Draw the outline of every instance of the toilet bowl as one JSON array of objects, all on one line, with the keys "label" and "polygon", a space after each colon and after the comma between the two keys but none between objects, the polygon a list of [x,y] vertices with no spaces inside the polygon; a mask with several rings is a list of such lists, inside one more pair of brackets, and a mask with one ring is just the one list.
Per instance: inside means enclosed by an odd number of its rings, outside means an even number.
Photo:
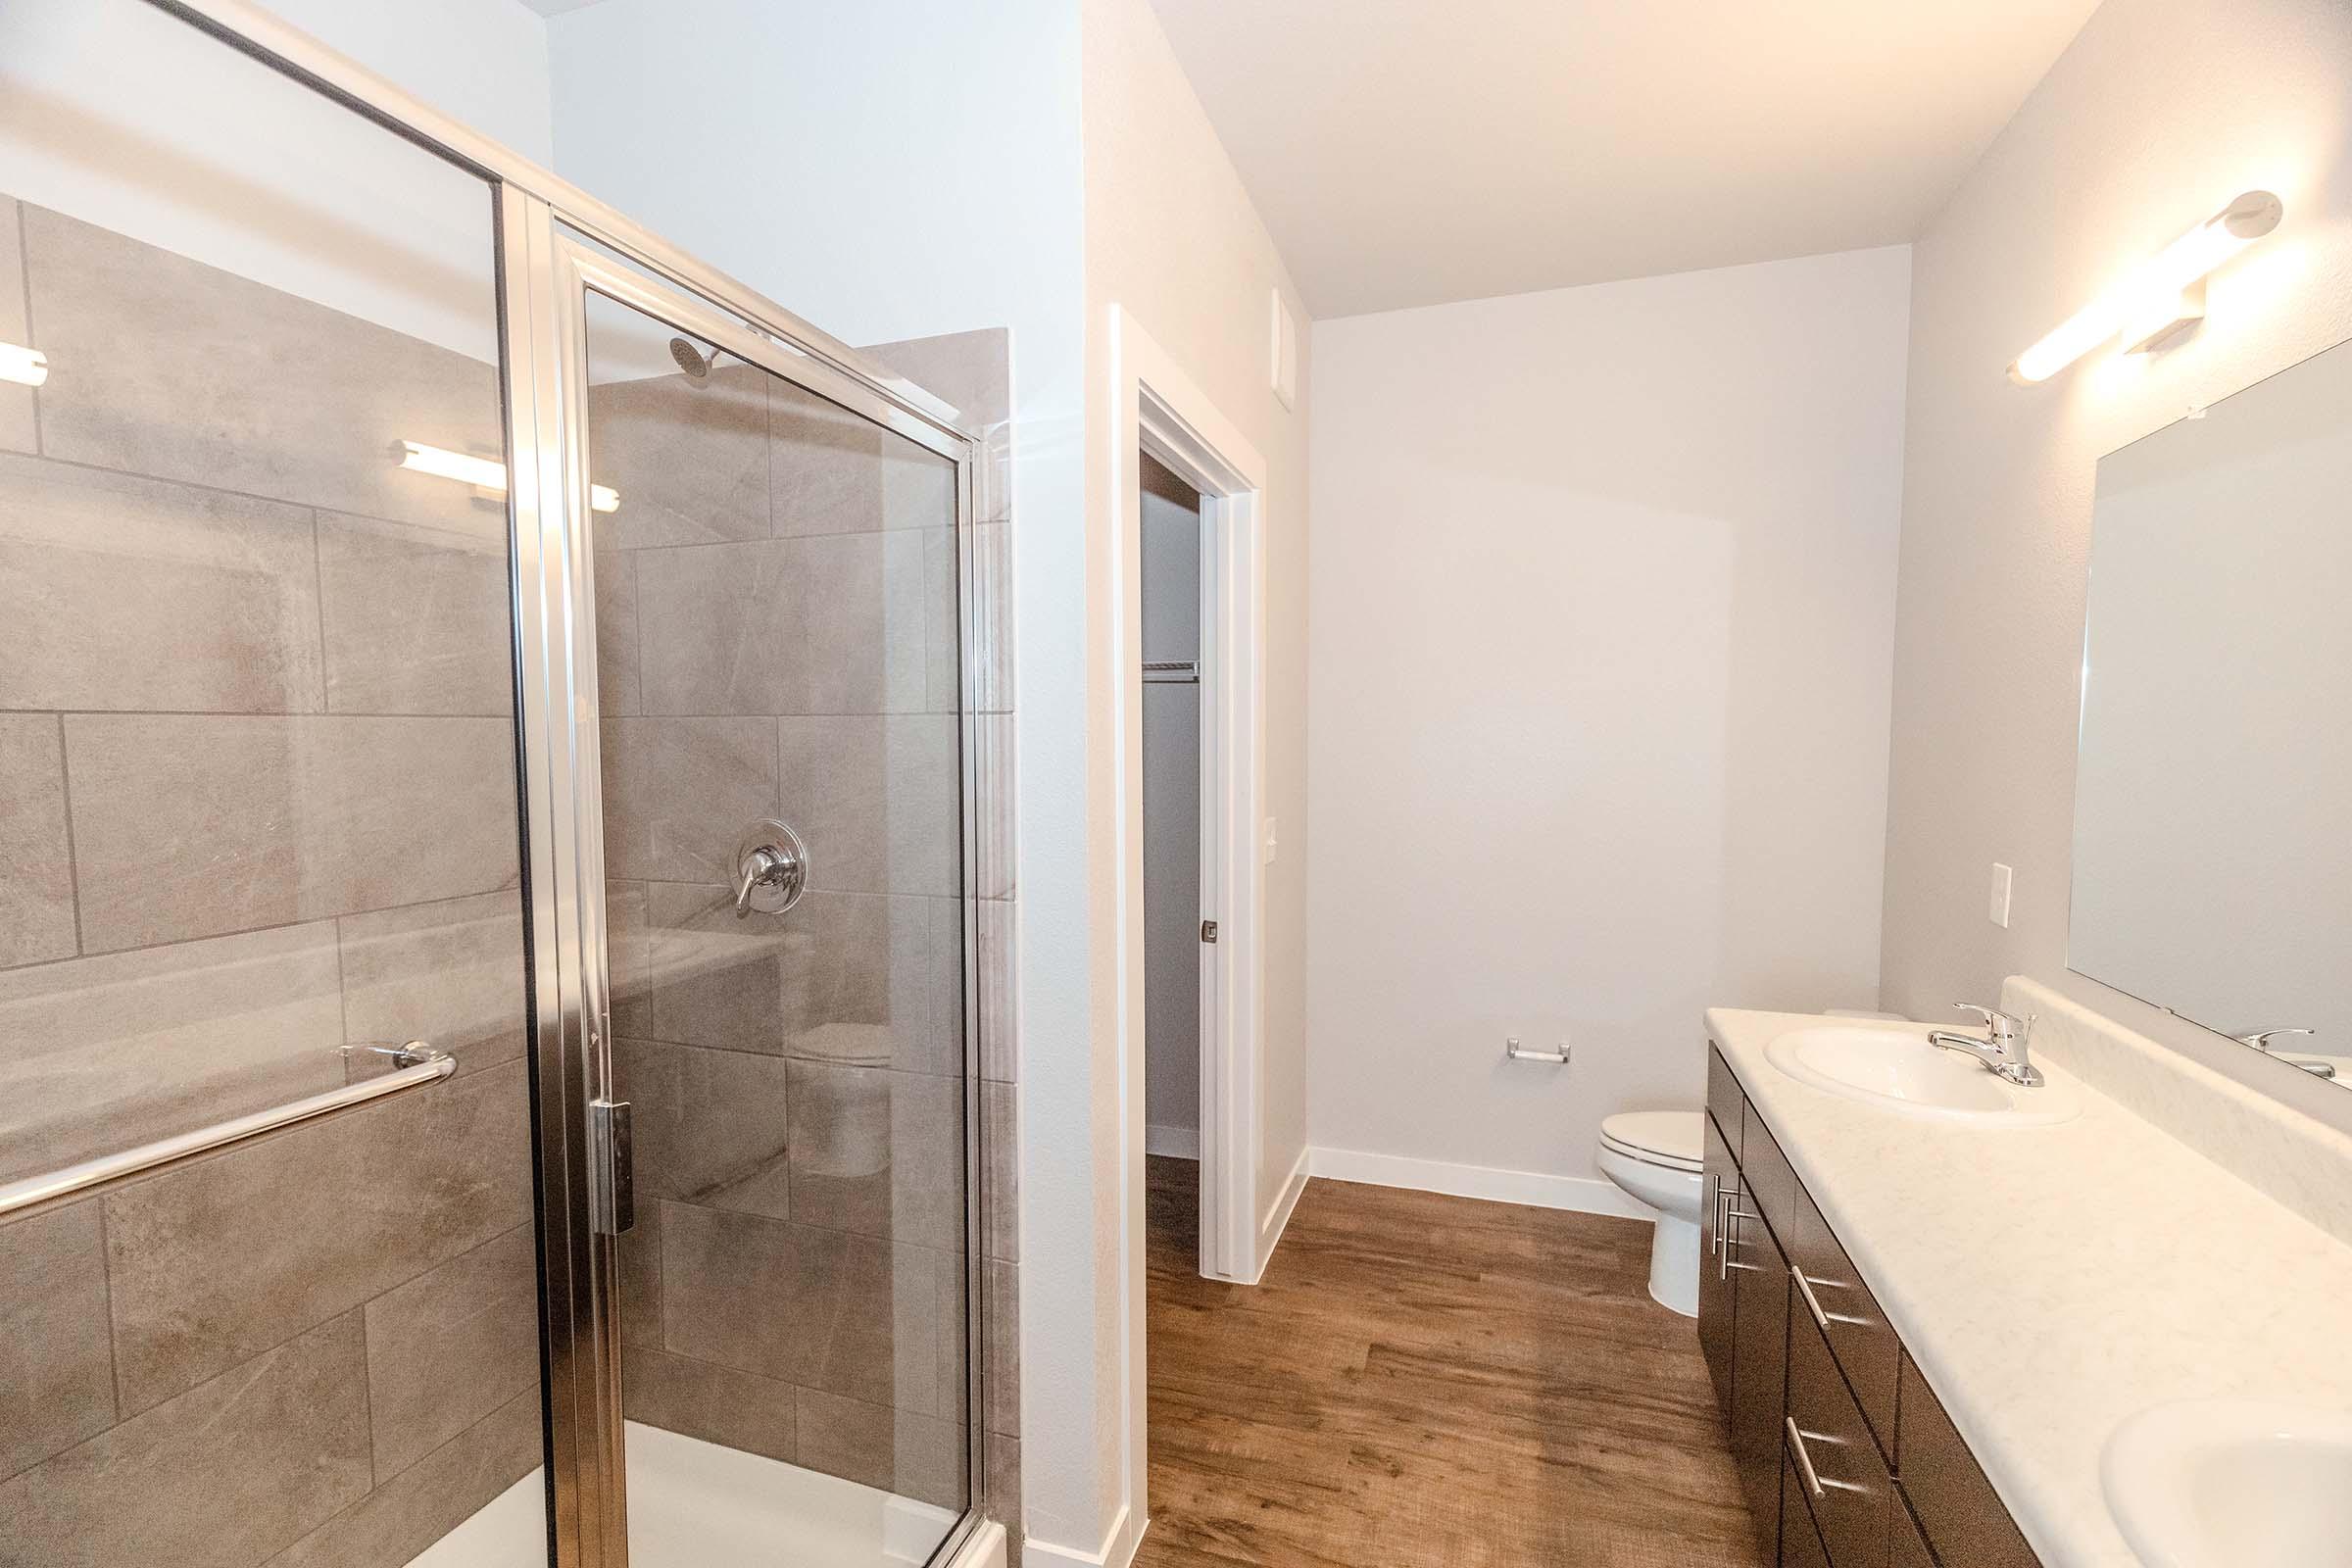
[{"label": "toilet bowl", "polygon": [[1656,1212],[1650,1261],[1649,1294],[1663,1305],[1688,1317],[1697,1313],[1704,1111],[1624,1112],[1604,1119],[1596,1158],[1600,1170],[1621,1189]]}]

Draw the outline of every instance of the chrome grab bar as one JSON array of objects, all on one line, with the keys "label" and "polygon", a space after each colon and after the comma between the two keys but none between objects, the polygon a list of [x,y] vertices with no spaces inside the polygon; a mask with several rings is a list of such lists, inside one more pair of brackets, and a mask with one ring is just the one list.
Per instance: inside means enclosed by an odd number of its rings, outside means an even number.
[{"label": "chrome grab bar", "polygon": [[456,1070],[457,1058],[418,1040],[400,1046],[360,1045],[340,1048],[346,1058],[363,1054],[384,1056],[396,1070],[190,1132],[87,1160],[61,1169],[0,1185],[0,1216],[177,1160],[445,1078]]}]

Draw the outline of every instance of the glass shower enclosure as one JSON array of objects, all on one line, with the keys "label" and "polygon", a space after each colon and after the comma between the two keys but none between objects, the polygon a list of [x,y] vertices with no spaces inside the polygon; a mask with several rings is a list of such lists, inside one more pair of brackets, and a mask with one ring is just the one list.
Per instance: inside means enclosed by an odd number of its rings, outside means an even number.
[{"label": "glass shower enclosure", "polygon": [[14,0],[0,15],[0,1565],[753,1565],[877,1568],[950,1560],[974,1534],[980,1471],[972,852],[963,608],[976,444],[939,404],[578,193],[231,1]]}]

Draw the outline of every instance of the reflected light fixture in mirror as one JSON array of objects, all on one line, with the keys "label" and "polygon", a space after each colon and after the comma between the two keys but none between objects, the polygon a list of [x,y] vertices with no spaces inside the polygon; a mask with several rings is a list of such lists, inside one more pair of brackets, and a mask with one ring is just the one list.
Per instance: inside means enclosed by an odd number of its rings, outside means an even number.
[{"label": "reflected light fixture in mirror", "polygon": [[44,355],[38,351],[15,344],[0,343],[0,380],[35,387],[43,385],[48,377],[48,364]]},{"label": "reflected light fixture in mirror", "polygon": [[[399,466],[472,485],[480,491],[503,498],[508,488],[507,468],[497,461],[404,440],[397,444]],[[592,510],[607,514],[617,512],[620,497],[612,487],[594,483],[589,487]]]},{"label": "reflected light fixture in mirror", "polygon": [[2203,316],[2203,279],[2249,244],[2274,230],[2283,216],[2282,202],[2269,191],[2244,192],[2218,213],[2117,282],[2087,306],[2023,353],[2010,368],[2010,377],[2022,386],[2041,383],[2111,338],[2123,337],[2125,353],[2147,352],[2171,342]]}]

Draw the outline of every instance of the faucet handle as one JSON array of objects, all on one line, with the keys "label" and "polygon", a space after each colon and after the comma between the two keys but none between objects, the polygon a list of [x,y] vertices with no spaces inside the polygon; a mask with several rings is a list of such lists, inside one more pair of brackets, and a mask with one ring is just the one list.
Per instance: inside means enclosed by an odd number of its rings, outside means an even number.
[{"label": "faucet handle", "polygon": [[2030,1014],[2021,1019],[1995,1008],[1965,1003],[1954,1003],[1956,1009],[1974,1012],[1980,1015],[1986,1027],[1988,1043],[2005,1048],[2021,1045],[2029,1038],[2034,1015]]}]

